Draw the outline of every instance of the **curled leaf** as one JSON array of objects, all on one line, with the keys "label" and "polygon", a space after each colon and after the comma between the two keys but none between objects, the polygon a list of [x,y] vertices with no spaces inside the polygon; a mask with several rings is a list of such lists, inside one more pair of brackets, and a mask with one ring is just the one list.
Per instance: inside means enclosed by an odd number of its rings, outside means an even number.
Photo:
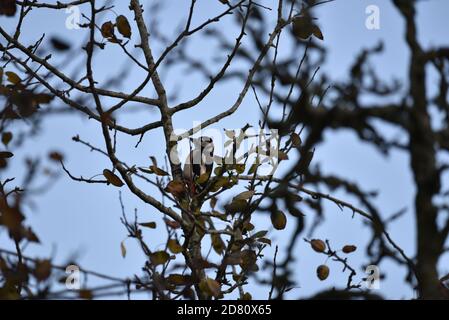
[{"label": "curled leaf", "polygon": [[255,252],[252,250],[243,250],[240,254],[241,261],[240,263],[240,267],[244,270],[252,270],[255,265],[257,260],[257,256]]},{"label": "curled leaf", "polygon": [[322,33],[318,26],[314,22],[312,18],[306,13],[302,15],[298,16],[293,19],[292,28],[293,34],[297,37],[304,40],[308,38],[313,35],[318,39],[323,40],[324,38]]},{"label": "curled leaf", "polygon": [[101,26],[101,32],[104,38],[113,38],[115,37],[114,32],[114,24],[110,21],[106,22]]},{"label": "curled leaf", "polygon": [[51,261],[47,259],[43,260],[37,260],[35,263],[34,275],[37,280],[40,281],[44,281],[50,277],[52,269]]},{"label": "curled leaf", "polygon": [[13,134],[10,132],[4,132],[2,135],[2,143],[6,146],[8,146],[13,137]]},{"label": "curled leaf", "polygon": [[196,179],[196,183],[202,185],[206,183],[209,179],[210,175],[211,174],[207,172],[202,174]]},{"label": "curled leaf", "polygon": [[324,37],[321,30],[320,29],[317,25],[313,25],[312,30],[312,34],[317,38],[321,40],[324,40]]},{"label": "curled leaf", "polygon": [[116,25],[118,30],[121,35],[129,39],[131,36],[131,28],[129,23],[127,19],[124,15],[121,15],[116,18]]},{"label": "curled leaf", "polygon": [[282,230],[286,227],[287,219],[286,215],[282,212],[283,211],[278,210],[274,212],[273,212],[270,217],[271,217],[271,221],[274,228],[278,230]]},{"label": "curled leaf", "polygon": [[211,237],[212,242],[212,246],[215,252],[220,255],[224,252],[225,248],[225,244],[221,238],[219,234],[212,234]]},{"label": "curled leaf", "polygon": [[167,277],[167,281],[171,284],[176,285],[188,285],[192,283],[193,281],[193,280],[192,276],[188,275],[175,274],[171,274]]},{"label": "curled leaf", "polygon": [[167,245],[168,249],[174,254],[177,254],[182,252],[183,250],[183,248],[176,239],[169,239]]},{"label": "curled leaf", "polygon": [[152,264],[156,266],[159,265],[165,264],[170,258],[169,254],[167,252],[163,251],[159,251],[155,252],[150,255],[150,260]]},{"label": "curled leaf", "polygon": [[14,16],[17,10],[16,1],[14,0],[3,0],[1,1],[0,2],[0,16],[3,15],[10,17]]},{"label": "curled leaf", "polygon": [[297,133],[293,132],[290,137],[292,144],[295,147],[299,147],[302,143],[302,141],[300,137]]},{"label": "curled leaf", "polygon": [[127,251],[123,240],[120,244],[121,254],[124,259],[126,256]]},{"label": "curled leaf", "polygon": [[51,151],[53,152],[50,152],[48,156],[50,160],[57,162],[63,161],[63,157],[64,158],[62,154],[61,153],[56,151]]},{"label": "curled leaf", "polygon": [[212,296],[217,298],[221,295],[220,285],[218,282],[213,279],[207,277],[203,279],[202,279],[199,285],[200,290],[210,296]]},{"label": "curled leaf", "polygon": [[0,151],[0,159],[10,158],[14,156],[15,155],[11,152],[7,151]]},{"label": "curled leaf", "polygon": [[229,204],[225,205],[225,209],[227,214],[236,214],[237,212],[241,212],[246,209],[247,205],[247,201],[243,199],[235,199]]},{"label": "curled leaf", "polygon": [[318,239],[312,239],[310,242],[312,249],[316,251],[317,252],[324,252],[326,248],[326,244],[322,240]]},{"label": "curled leaf", "polygon": [[111,171],[107,169],[104,169],[103,172],[104,177],[106,178],[107,182],[117,187],[122,187],[124,184],[118,176],[116,175]]},{"label": "curled leaf", "polygon": [[268,231],[264,230],[260,231],[259,231],[253,235],[252,234],[252,238],[257,239],[257,238],[261,238],[265,237],[266,234],[267,236]]},{"label": "curled leaf", "polygon": [[210,206],[212,209],[212,211],[215,207],[217,202],[217,198],[216,197],[212,197],[210,200]]},{"label": "curled leaf", "polygon": [[179,180],[173,180],[168,183],[165,189],[165,191],[177,197],[180,197],[185,191],[185,187],[183,182]]},{"label": "curled leaf", "polygon": [[156,227],[156,222],[147,222],[145,223],[139,223],[140,226],[152,229],[155,229]]},{"label": "curled leaf", "polygon": [[322,281],[328,278],[330,270],[328,266],[324,265],[320,265],[317,269],[317,277]]},{"label": "curled leaf", "polygon": [[170,175],[167,172],[161,169],[154,165],[151,165],[150,168],[156,175],[161,176],[165,176]]},{"label": "curled leaf", "polygon": [[15,85],[19,84],[22,80],[21,79],[16,73],[9,71],[5,73],[6,76],[8,81],[13,84]]},{"label": "curled leaf", "polygon": [[255,193],[254,189],[249,191],[245,191],[234,197],[234,200],[247,200],[251,198]]},{"label": "curled leaf", "polygon": [[252,300],[252,295],[248,292],[247,292],[243,294],[242,299],[243,300]]},{"label": "curled leaf", "polygon": [[351,253],[355,251],[356,251],[357,247],[353,245],[345,245],[342,249],[343,252],[347,254]]},{"label": "curled leaf", "polygon": [[245,166],[246,168],[245,164],[235,164],[234,168],[238,174],[242,174],[245,170]]}]

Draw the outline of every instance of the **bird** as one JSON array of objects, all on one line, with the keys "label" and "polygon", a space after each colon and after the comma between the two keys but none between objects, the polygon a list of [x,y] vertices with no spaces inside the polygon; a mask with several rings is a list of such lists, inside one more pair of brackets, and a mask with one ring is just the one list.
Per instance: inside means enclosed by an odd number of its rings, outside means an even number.
[{"label": "bird", "polygon": [[[198,138],[190,138],[191,143],[193,143],[193,150],[192,147],[185,161],[183,171],[183,175],[191,194],[195,194],[203,190],[210,178],[213,169],[214,151],[214,146],[212,138],[207,136],[202,136]],[[197,181],[199,177],[201,177],[201,182]]]}]

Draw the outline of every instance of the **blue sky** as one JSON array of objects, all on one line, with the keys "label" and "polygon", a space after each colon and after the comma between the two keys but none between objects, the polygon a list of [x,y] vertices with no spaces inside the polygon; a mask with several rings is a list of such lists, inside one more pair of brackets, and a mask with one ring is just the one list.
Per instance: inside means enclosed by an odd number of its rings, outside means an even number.
[{"label": "blue sky", "polygon": [[[26,251],[30,255],[54,256],[56,262],[62,262],[74,252],[79,253],[79,262],[83,267],[122,277],[139,274],[144,261],[137,245],[130,239],[126,240],[127,256],[123,259],[120,253],[120,242],[125,239],[126,233],[119,220],[121,214],[117,189],[110,186],[84,184],[72,181],[61,172],[60,180],[45,194],[37,198],[35,206],[26,208],[29,221],[41,238],[42,245],[32,245]],[[406,79],[409,54],[404,41],[404,25],[402,19],[389,0],[337,0],[316,9],[315,13],[325,38],[324,44],[329,52],[321,72],[330,74],[332,79],[339,80],[348,78],[348,67],[362,48],[371,47],[383,40],[386,51],[372,60],[378,74],[387,79]],[[373,147],[361,144],[353,133],[329,131],[324,142],[317,149],[313,163],[319,163],[324,173],[333,173],[358,183],[366,190],[378,190],[379,194],[375,202],[384,218],[406,207],[407,213],[390,226],[390,233],[410,257],[414,252],[413,181],[409,168],[409,157],[403,152],[393,152],[385,159]],[[62,150],[66,157],[66,165],[74,174],[88,177],[97,174],[110,165],[107,159],[70,140],[76,134],[98,146],[103,146],[100,129],[95,122],[78,116],[48,118],[41,134],[29,141],[16,154],[17,158],[38,154],[45,157],[49,149]],[[296,245],[297,260],[294,267],[299,287],[289,292],[288,297],[306,296],[332,285],[342,288],[346,280],[339,265],[330,263],[331,275],[328,281],[320,282],[315,275],[315,267],[324,262],[324,258],[310,250],[308,245],[301,240]],[[341,212],[332,202],[325,205],[326,223],[317,229],[315,237],[329,239],[336,247],[349,243],[357,244],[361,249],[369,237],[369,231],[358,217],[353,219],[350,211]],[[418,32],[424,46],[447,45],[449,3],[444,0],[421,1],[418,7]],[[84,30],[66,30],[65,25],[67,13],[47,10],[33,10],[24,26],[21,38],[26,45],[36,41],[42,34],[55,35],[81,43],[86,35]],[[193,121],[204,120],[232,105],[241,87],[239,82],[233,81],[219,86],[197,109],[186,112],[174,119],[175,128],[190,128]],[[123,67],[130,68],[130,76],[119,90],[131,91],[143,76],[121,53],[117,47],[107,45],[106,50],[94,59],[95,73],[100,81],[119,72]],[[156,155],[161,163],[163,146],[161,131],[146,136],[138,150],[133,148],[137,139],[119,135],[119,155],[130,163],[149,164],[148,156]],[[176,68],[169,72],[162,72],[162,78],[169,92],[176,92],[180,101],[194,96],[206,85],[203,76],[187,72],[182,68]],[[175,38],[177,29],[185,20],[188,10],[189,0],[170,0],[165,2],[158,26],[170,40]],[[387,278],[382,281],[379,293],[389,298],[414,298],[412,290],[404,284],[405,271],[386,261],[379,268],[387,271]],[[243,127],[247,122],[256,123],[259,115],[256,103],[251,93],[233,117],[215,126],[218,129]],[[129,215],[136,207],[141,221],[160,221],[160,214],[123,189],[124,202]],[[190,55],[210,62],[217,52],[213,44],[195,36],[188,44]],[[218,1],[199,0],[193,26],[224,9]],[[159,115],[150,107],[138,105],[133,107],[144,109],[118,118],[134,127]],[[365,7],[373,4],[380,8],[380,30],[368,30],[365,26]],[[149,231],[144,235],[153,248],[161,246],[165,240],[158,231]],[[271,231],[273,243],[283,245],[293,224],[289,224],[287,232]],[[362,266],[366,261],[363,250],[357,250],[349,260],[356,266]],[[249,286],[254,298],[266,298],[269,290],[265,287]],[[220,27],[229,29],[229,36],[235,38],[237,32],[230,19],[224,19]],[[114,11],[126,14],[132,22],[132,17],[127,7],[127,1],[121,1]],[[21,176],[23,163],[12,164],[8,176]],[[259,217],[256,221],[259,229],[270,228],[267,217]],[[439,262],[441,274],[449,273],[448,261],[447,256]],[[1,17],[0,22],[8,30],[12,30],[14,20]],[[337,191],[336,196],[357,204],[357,200]],[[1,247],[9,245],[5,234],[0,234]],[[392,128],[383,125],[382,129],[389,134],[397,134]],[[115,19],[114,13],[105,13],[105,19]],[[258,0],[265,5],[272,6],[272,0]],[[72,59],[80,61],[85,58],[77,53]],[[146,88],[141,94],[152,96],[152,91]],[[274,248],[266,250],[266,256],[272,256]],[[219,67],[211,62],[210,67],[213,71]],[[363,276],[363,270],[358,267],[359,277]],[[88,7],[84,6],[82,12],[88,12]],[[62,60],[56,55],[52,61]],[[305,220],[310,224],[312,220],[310,216]],[[155,49],[156,54],[160,53],[160,48]]]}]

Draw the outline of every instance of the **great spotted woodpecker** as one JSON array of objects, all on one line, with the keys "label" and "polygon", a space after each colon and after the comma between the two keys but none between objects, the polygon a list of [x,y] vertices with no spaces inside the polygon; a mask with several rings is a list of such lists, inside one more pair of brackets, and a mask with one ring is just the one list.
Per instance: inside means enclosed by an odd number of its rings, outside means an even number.
[{"label": "great spotted woodpecker", "polygon": [[[195,194],[204,188],[209,180],[213,169],[214,153],[214,146],[212,138],[205,136],[196,139],[192,138],[191,139],[193,146],[187,157],[184,165],[183,174],[191,194]],[[200,183],[198,183],[198,177],[202,177]]]}]

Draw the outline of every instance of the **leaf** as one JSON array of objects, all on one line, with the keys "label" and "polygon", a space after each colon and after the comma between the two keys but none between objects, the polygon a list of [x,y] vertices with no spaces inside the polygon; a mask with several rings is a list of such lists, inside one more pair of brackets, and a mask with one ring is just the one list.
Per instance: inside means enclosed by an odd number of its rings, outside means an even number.
[{"label": "leaf", "polygon": [[15,85],[19,84],[22,80],[21,79],[16,73],[9,71],[4,74],[7,76],[7,80],[11,83]]},{"label": "leaf", "polygon": [[241,253],[242,252],[234,252],[230,254],[229,254],[224,261],[225,264],[228,265],[238,265],[242,262]]},{"label": "leaf", "polygon": [[161,176],[166,176],[170,174],[165,171],[161,169],[154,165],[151,165],[150,168],[156,175]]},{"label": "leaf", "polygon": [[238,174],[242,174],[245,170],[245,164],[236,164],[235,163],[234,168]]},{"label": "leaf", "polygon": [[249,301],[252,300],[252,296],[249,292],[245,292],[247,293],[244,293],[241,300],[245,300]]},{"label": "leaf", "polygon": [[3,15],[10,17],[14,16],[17,10],[17,8],[15,0],[3,0],[1,1],[0,2],[0,16]]},{"label": "leaf", "polygon": [[324,37],[320,29],[317,25],[313,25],[312,30],[312,34],[317,38],[321,40],[324,40]]},{"label": "leaf", "polygon": [[124,243],[124,239],[120,244],[121,254],[124,259],[126,256],[127,251]]},{"label": "leaf", "polygon": [[221,166],[217,166],[214,170],[214,174],[217,176],[219,176],[223,174],[223,167]]},{"label": "leaf", "polygon": [[297,133],[293,132],[290,137],[292,144],[294,147],[298,147],[301,146],[302,142],[301,138],[300,137]]},{"label": "leaf", "polygon": [[152,229],[156,229],[156,222],[148,222],[144,223],[139,223],[140,226]]},{"label": "leaf", "polygon": [[155,252],[150,255],[150,259],[151,263],[155,266],[165,264],[170,258],[169,254],[167,252],[163,251],[158,251],[156,252]]},{"label": "leaf", "polygon": [[226,186],[230,184],[229,183],[230,179],[226,177],[220,176],[216,181],[213,186],[213,190],[216,191],[217,191],[221,188]]},{"label": "leaf", "polygon": [[121,15],[116,18],[116,22],[117,28],[120,34],[125,37],[129,39],[131,36],[131,28],[129,23],[127,19],[124,15]]},{"label": "leaf", "polygon": [[196,179],[196,183],[202,185],[206,183],[209,179],[210,175],[210,173],[206,172],[201,175]]},{"label": "leaf", "polygon": [[213,279],[207,277],[203,279],[202,279],[199,285],[200,290],[205,293],[216,298],[220,297],[221,292],[219,283]]},{"label": "leaf", "polygon": [[176,285],[188,285],[194,282],[192,276],[188,275],[175,274],[171,274],[167,277],[167,281],[171,284]]},{"label": "leaf", "polygon": [[107,182],[117,187],[122,187],[124,184],[118,176],[116,175],[111,171],[107,169],[104,169],[103,172],[104,177],[106,178]]},{"label": "leaf", "polygon": [[258,242],[266,244],[270,246],[272,245],[272,241],[270,239],[266,238],[260,238],[256,240],[258,241]]},{"label": "leaf", "polygon": [[176,239],[169,239],[167,245],[168,249],[174,254],[177,254],[182,252],[183,250],[183,248]]},{"label": "leaf", "polygon": [[287,219],[286,215],[282,212],[282,211],[278,210],[274,212],[270,216],[273,227],[278,230],[282,230],[286,227]]},{"label": "leaf", "polygon": [[251,198],[255,193],[254,189],[249,191],[245,191],[234,197],[234,200],[247,200]]},{"label": "leaf", "polygon": [[330,270],[328,266],[324,265],[320,265],[317,269],[317,277],[322,281],[323,281],[328,278]]},{"label": "leaf", "polygon": [[139,167],[138,169],[143,172],[148,174],[152,174],[154,173],[153,170],[148,169],[143,167]]},{"label": "leaf", "polygon": [[241,199],[235,199],[237,200],[233,200],[230,204],[225,205],[225,209],[227,214],[234,214],[238,212],[241,212],[246,209],[247,205],[247,203],[245,200]]},{"label": "leaf", "polygon": [[50,277],[52,269],[51,261],[47,259],[43,260],[36,260],[35,265],[34,271],[34,275],[37,281],[40,281],[38,282],[44,281]]},{"label": "leaf", "polygon": [[342,249],[343,252],[347,254],[351,253],[355,251],[356,251],[357,247],[353,245],[345,245]]},{"label": "leaf", "polygon": [[63,161],[63,157],[64,158],[62,154],[56,151],[51,151],[53,152],[50,152],[48,156],[49,158],[50,159],[56,162],[60,162]]},{"label": "leaf", "polygon": [[4,159],[13,157],[14,155],[14,154],[8,151],[0,151],[0,159]]},{"label": "leaf", "polygon": [[243,225],[242,230],[246,231],[250,231],[254,230],[255,226],[249,221],[246,221]]},{"label": "leaf", "polygon": [[212,197],[210,200],[210,206],[213,211],[215,207],[217,202],[217,198],[216,197]]},{"label": "leaf", "polygon": [[40,243],[40,241],[38,237],[31,228],[32,227],[28,227],[24,232],[24,236],[29,242]]},{"label": "leaf", "polygon": [[312,34],[312,26],[313,26],[311,18],[307,16],[298,16],[293,19],[292,27],[293,33],[295,36],[299,38],[304,40],[309,38]]},{"label": "leaf", "polygon": [[277,153],[278,154],[278,158],[280,161],[283,160],[287,160],[289,159],[288,155],[284,152],[279,150]]},{"label": "leaf", "polygon": [[40,104],[47,104],[51,102],[54,98],[54,96],[52,95],[41,93],[33,96],[33,99],[35,103]]},{"label": "leaf", "polygon": [[312,239],[310,242],[312,249],[316,251],[317,252],[324,252],[326,248],[326,244],[322,240],[318,239]]},{"label": "leaf", "polygon": [[174,180],[169,182],[164,190],[169,193],[177,197],[180,197],[185,191],[185,186],[183,182],[179,180]]},{"label": "leaf", "polygon": [[254,238],[255,239],[265,237],[263,236],[267,235],[268,231],[264,230],[260,231],[259,231],[253,235],[252,234],[252,238]]},{"label": "leaf", "polygon": [[104,38],[115,38],[114,31],[114,24],[110,21],[106,22],[101,26],[101,32]]},{"label": "leaf", "polygon": [[244,270],[251,270],[256,263],[257,259],[257,257],[256,253],[252,250],[243,250],[241,253],[241,260],[240,267]]},{"label": "leaf", "polygon": [[215,252],[220,255],[224,252],[225,248],[225,244],[221,238],[219,234],[211,234],[211,236],[212,246]]},{"label": "leaf", "polygon": [[91,290],[85,289],[81,289],[83,290],[79,290],[79,298],[82,299],[90,300],[93,299],[93,294]]},{"label": "leaf", "polygon": [[12,139],[13,138],[13,134],[10,132],[4,132],[2,135],[2,143],[7,147]]}]

